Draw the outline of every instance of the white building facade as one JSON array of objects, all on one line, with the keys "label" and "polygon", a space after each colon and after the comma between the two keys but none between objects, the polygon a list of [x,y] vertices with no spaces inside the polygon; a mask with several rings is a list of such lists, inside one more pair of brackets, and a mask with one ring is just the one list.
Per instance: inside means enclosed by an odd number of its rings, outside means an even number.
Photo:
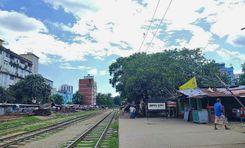
[{"label": "white building facade", "polygon": [[0,86],[7,88],[11,85],[13,85],[19,81],[19,80],[24,78],[26,76],[32,74],[32,63],[30,60],[26,59],[23,57],[2,46],[2,40],[0,40],[1,44],[0,42]]},{"label": "white building facade", "polygon": [[61,85],[61,86],[59,90],[59,92],[66,93],[74,94],[73,93],[73,86],[65,84]]},{"label": "white building facade", "polygon": [[31,67],[32,74],[38,74],[38,69],[39,61],[39,57],[34,54],[30,52],[25,53],[27,54],[20,54],[20,56],[25,57],[23,58],[27,59],[32,62],[32,69]]}]

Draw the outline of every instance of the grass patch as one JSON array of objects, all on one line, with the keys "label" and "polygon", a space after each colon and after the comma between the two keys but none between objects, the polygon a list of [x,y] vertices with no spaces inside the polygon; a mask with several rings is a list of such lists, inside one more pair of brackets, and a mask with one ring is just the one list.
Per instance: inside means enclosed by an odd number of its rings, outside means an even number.
[{"label": "grass patch", "polygon": [[[24,117],[23,118],[11,121],[10,121],[0,124],[0,136],[6,135],[19,132],[26,132],[31,131],[48,126],[61,122],[71,119],[81,116],[84,116],[90,114],[98,112],[96,111],[81,111],[83,112],[78,112],[66,114],[59,113],[54,115],[54,117],[50,119],[42,120],[34,116],[30,116]],[[2,126],[2,130],[1,128]]]},{"label": "grass patch", "polygon": [[111,124],[111,128],[112,128],[116,131],[118,132],[115,132],[110,136],[110,137],[106,139],[108,141],[106,142],[108,147],[111,148],[119,148],[119,136],[118,131],[119,127],[118,121],[116,121]]},{"label": "grass patch", "polygon": [[1,123],[0,124],[0,133],[2,130],[6,130],[6,129],[19,127],[24,125],[29,124],[35,123],[40,121],[42,120],[34,116],[25,116],[19,119],[8,121]]}]

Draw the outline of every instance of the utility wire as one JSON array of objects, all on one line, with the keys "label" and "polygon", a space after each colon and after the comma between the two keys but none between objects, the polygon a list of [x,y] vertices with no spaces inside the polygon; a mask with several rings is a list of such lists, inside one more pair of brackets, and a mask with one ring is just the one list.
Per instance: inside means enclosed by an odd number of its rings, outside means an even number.
[{"label": "utility wire", "polygon": [[159,28],[163,21],[171,5],[173,0],[170,0],[169,4],[164,14],[161,19],[160,23],[158,24],[157,29],[153,35],[153,36],[146,50],[146,52],[147,52],[151,45],[159,29]]},{"label": "utility wire", "polygon": [[152,25],[153,21],[154,18],[157,10],[160,2],[162,0],[158,0],[158,2],[154,11],[154,13],[151,19],[151,22],[149,26],[148,27],[146,34],[144,34],[144,36],[138,51],[140,52],[146,38]]}]

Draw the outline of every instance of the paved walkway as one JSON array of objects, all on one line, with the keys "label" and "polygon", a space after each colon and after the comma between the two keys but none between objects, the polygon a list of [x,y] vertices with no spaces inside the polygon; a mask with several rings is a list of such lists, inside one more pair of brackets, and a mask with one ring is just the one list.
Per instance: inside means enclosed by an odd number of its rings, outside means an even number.
[{"label": "paved walkway", "polygon": [[171,148],[194,148],[198,147],[225,148],[245,148],[245,134],[241,133],[231,130],[225,130],[219,126],[219,130],[214,131],[213,127],[205,124],[196,124],[188,122],[178,119],[170,119],[150,118],[147,122],[147,118],[141,118],[137,119],[119,119],[119,138],[120,148]]}]

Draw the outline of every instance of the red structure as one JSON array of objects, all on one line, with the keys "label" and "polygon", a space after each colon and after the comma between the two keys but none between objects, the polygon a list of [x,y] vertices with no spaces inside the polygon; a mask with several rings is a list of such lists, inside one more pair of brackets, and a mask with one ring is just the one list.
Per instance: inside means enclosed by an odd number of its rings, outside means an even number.
[{"label": "red structure", "polygon": [[84,76],[84,79],[80,79],[79,82],[79,92],[84,95],[85,99],[84,100],[84,105],[96,105],[96,101],[97,87],[95,80],[94,82],[94,77],[90,75],[86,76]]}]

